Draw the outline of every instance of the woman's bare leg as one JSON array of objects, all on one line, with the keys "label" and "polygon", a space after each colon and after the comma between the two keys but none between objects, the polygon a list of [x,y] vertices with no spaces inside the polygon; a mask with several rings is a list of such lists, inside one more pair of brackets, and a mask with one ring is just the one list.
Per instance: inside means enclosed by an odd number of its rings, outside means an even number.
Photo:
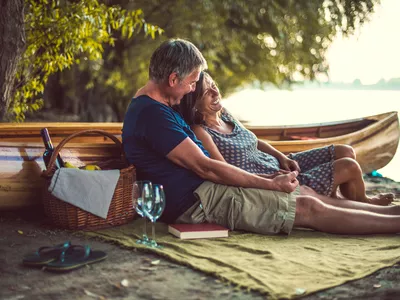
[{"label": "woman's bare leg", "polygon": [[387,215],[379,214],[367,211],[337,207],[327,204],[316,198],[311,196],[297,196],[296,214],[294,224],[295,227],[309,228],[328,233],[343,234],[377,234],[400,233],[400,216]]},{"label": "woman's bare leg", "polygon": [[300,195],[311,196],[320,200],[325,203],[333,206],[347,209],[351,209],[367,211],[387,215],[400,215],[400,205],[383,206],[373,205],[368,203],[358,202],[351,200],[344,199],[339,201],[335,198],[330,197],[319,194],[309,187],[305,186],[300,186]]},{"label": "woman's bare leg", "polygon": [[[350,158],[355,160],[356,158],[356,154],[354,150],[351,146],[345,145],[335,145],[334,148],[334,152],[335,160],[337,160],[343,158]],[[347,199],[340,192],[337,185],[334,185],[332,192],[331,197],[339,199]]]},{"label": "woman's bare leg", "polygon": [[350,158],[356,160],[356,155],[354,150],[351,146],[345,145],[335,145],[335,160],[342,158]]},{"label": "woman's bare leg", "polygon": [[394,198],[394,194],[390,193],[384,193],[371,197],[367,196],[365,192],[365,186],[364,181],[362,177],[362,173],[361,169],[359,165],[354,159],[350,158],[341,158],[334,161],[334,187],[339,186],[341,192],[345,198],[361,202],[365,202],[377,205],[388,205],[392,202]]}]

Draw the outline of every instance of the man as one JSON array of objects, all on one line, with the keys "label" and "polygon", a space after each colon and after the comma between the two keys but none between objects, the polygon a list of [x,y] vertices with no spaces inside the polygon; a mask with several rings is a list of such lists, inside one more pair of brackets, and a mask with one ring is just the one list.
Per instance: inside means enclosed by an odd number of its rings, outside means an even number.
[{"label": "man", "polygon": [[[335,233],[379,233],[400,232],[400,207],[373,207],[363,203],[351,203],[344,200],[339,202],[341,207],[334,207],[327,197],[321,199],[311,196],[300,196],[296,172],[276,176],[270,179],[257,176],[220,161],[210,159],[208,153],[182,118],[172,107],[179,104],[184,95],[194,90],[201,71],[207,68],[207,63],[198,49],[190,42],[178,39],[163,42],[151,57],[149,72],[149,82],[136,93],[129,107],[124,121],[122,137],[125,152],[128,160],[137,167],[137,177],[164,185],[167,204],[161,220],[168,222],[179,222],[198,223],[207,221],[220,224],[229,228],[267,234],[283,232],[290,233],[294,225]],[[302,192],[318,196],[312,191],[302,188]]]}]

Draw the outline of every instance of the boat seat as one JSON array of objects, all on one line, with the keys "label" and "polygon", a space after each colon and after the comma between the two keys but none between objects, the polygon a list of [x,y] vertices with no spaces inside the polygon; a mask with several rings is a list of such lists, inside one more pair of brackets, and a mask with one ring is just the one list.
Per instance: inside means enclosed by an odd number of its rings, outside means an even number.
[{"label": "boat seat", "polygon": [[287,139],[290,140],[316,140],[319,138],[315,137],[303,136],[289,135],[291,136],[287,136]]}]

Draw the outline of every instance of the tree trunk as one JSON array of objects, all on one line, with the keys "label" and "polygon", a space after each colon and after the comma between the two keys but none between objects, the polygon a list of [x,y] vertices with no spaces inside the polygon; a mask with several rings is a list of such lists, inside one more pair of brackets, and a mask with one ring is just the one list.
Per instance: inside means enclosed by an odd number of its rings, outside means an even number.
[{"label": "tree trunk", "polygon": [[0,0],[0,80],[0,121],[6,121],[10,103],[13,96],[15,76],[17,70],[17,66],[25,45],[24,11],[24,0]]}]

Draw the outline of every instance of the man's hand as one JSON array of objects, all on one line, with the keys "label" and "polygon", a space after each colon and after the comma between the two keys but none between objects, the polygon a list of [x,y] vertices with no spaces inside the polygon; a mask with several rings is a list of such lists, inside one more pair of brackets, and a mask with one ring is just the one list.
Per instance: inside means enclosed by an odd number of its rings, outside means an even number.
[{"label": "man's hand", "polygon": [[276,185],[276,189],[275,190],[284,192],[288,193],[293,192],[298,185],[299,183],[297,179],[296,178],[298,174],[298,171],[294,171],[287,174],[281,175],[276,176],[273,180],[274,184]]},{"label": "man's hand", "polygon": [[301,171],[299,166],[297,162],[294,160],[290,159],[287,157],[282,157],[279,161],[282,168],[283,169],[289,171],[295,171],[299,172]]}]

